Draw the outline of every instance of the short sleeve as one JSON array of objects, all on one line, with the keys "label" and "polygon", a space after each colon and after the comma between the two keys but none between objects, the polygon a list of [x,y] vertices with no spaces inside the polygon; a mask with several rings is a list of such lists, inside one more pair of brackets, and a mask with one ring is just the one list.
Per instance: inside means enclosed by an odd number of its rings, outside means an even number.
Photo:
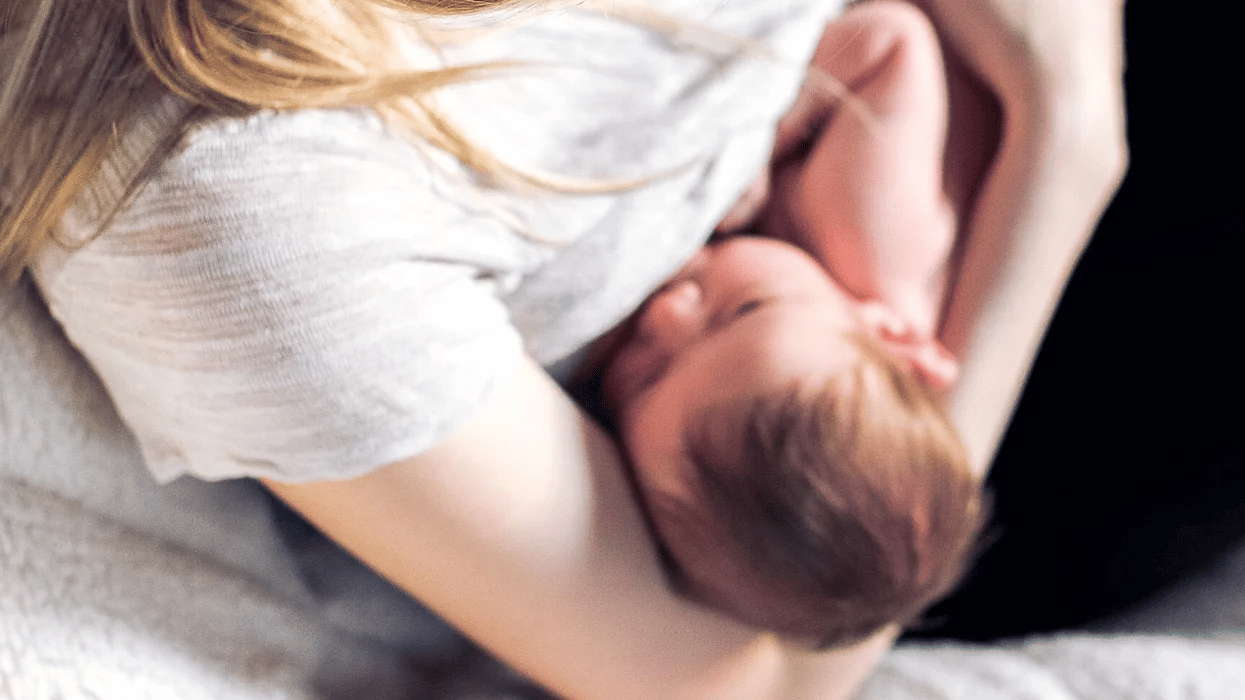
[{"label": "short sleeve", "polygon": [[104,233],[77,250],[52,252],[41,258],[35,273],[53,312],[107,385],[124,420],[134,430],[149,467],[161,482],[186,474],[208,479],[250,476],[297,482],[350,477],[427,449],[474,415],[511,371],[522,348],[496,292],[523,260],[506,254],[506,234],[491,221],[435,196],[428,168],[417,153],[360,113],[311,111],[216,125],[197,130]]}]

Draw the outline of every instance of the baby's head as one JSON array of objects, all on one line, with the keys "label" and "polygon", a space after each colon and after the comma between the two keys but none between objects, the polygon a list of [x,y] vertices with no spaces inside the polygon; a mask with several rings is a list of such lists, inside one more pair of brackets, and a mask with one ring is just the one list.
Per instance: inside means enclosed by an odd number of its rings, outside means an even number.
[{"label": "baby's head", "polygon": [[954,365],[933,340],[912,337],[883,306],[850,298],[801,249],[771,239],[740,237],[707,248],[650,299],[635,317],[634,328],[607,371],[603,393],[632,464],[640,494],[665,553],[672,583],[685,594],[745,622],[821,646],[847,645],[891,623],[908,624],[956,582],[970,554],[984,515],[980,481],[970,472],[957,436],[939,400],[938,386],[954,374]]}]

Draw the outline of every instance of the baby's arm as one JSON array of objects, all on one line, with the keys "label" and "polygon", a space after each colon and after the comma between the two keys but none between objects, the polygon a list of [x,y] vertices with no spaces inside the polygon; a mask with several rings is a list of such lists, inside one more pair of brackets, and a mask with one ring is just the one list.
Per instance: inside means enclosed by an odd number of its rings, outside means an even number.
[{"label": "baby's arm", "polygon": [[949,193],[944,183],[944,155],[948,122],[947,88],[937,38],[925,15],[907,3],[876,0],[852,7],[826,29],[813,58],[809,78],[799,101],[778,127],[772,198],[762,224],[764,233],[792,241],[814,254],[842,286],[860,299],[881,299],[896,309],[922,336],[934,335],[943,301],[947,262],[954,243],[964,193]]}]

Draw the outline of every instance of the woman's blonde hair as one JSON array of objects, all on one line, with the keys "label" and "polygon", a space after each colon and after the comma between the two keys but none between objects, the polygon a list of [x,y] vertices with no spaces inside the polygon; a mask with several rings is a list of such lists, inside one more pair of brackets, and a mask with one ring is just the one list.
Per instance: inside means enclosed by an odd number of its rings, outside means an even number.
[{"label": "woman's blonde hair", "polygon": [[[142,111],[170,92],[196,105],[181,127],[206,114],[241,116],[269,109],[370,105],[396,126],[453,155],[476,172],[488,177],[532,179],[479,149],[437,113],[429,97],[439,87],[495,73],[505,65],[486,64],[414,70],[404,61],[402,43],[416,37],[435,49],[435,39],[425,31],[424,20],[540,4],[542,0],[7,0],[0,16],[0,274],[12,281],[44,242],[54,235],[65,213]],[[175,132],[149,159],[148,169],[176,144]],[[132,177],[131,190],[143,177],[141,170]]]}]

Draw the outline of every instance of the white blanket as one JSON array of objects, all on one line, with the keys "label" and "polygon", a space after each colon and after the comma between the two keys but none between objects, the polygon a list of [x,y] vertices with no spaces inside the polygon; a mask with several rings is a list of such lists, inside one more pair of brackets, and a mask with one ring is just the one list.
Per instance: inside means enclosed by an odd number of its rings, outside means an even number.
[{"label": "white blanket", "polygon": [[[239,485],[179,481],[161,490],[145,475],[133,445],[92,374],[65,343],[29,288],[0,289],[0,700],[175,698],[179,700],[291,700],[324,694],[361,699],[467,697],[468,691],[446,691],[472,683],[495,690],[469,697],[513,698],[534,696],[484,664],[461,670],[457,682],[423,685],[382,650],[373,649],[326,623],[311,601],[301,598],[292,564],[262,581],[246,574],[249,560],[289,561],[267,521],[263,502],[252,489]],[[1023,700],[1239,700],[1245,697],[1245,554],[1244,550],[1202,578],[1095,633],[1057,635],[996,646],[938,645],[903,647],[889,655],[861,693],[860,700],[913,700],[993,698]],[[233,530],[244,527],[261,535],[238,542],[212,559],[203,554],[202,542],[236,541]],[[328,667],[334,686],[324,686]]]}]

